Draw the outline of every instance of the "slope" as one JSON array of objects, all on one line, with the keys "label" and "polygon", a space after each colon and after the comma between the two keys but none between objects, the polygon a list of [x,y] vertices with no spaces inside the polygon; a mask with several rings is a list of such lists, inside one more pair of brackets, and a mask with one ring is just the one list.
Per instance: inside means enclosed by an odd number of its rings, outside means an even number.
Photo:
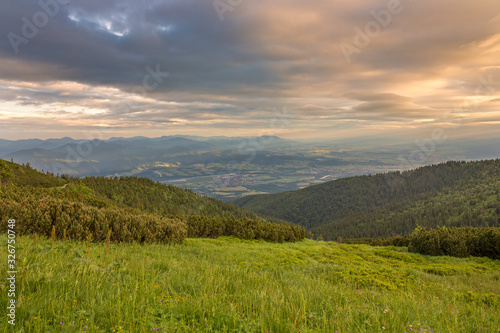
[{"label": "slope", "polygon": [[426,227],[445,226],[498,226],[500,210],[500,159],[474,162],[451,162],[419,168],[412,171],[344,178],[298,190],[275,194],[250,196],[235,200],[235,204],[258,213],[286,220],[298,224],[327,239],[370,237],[384,237],[408,234],[418,225]]},{"label": "slope", "polygon": [[94,193],[107,198],[117,203],[142,210],[163,215],[183,218],[191,215],[210,216],[243,218],[245,217],[257,220],[269,220],[275,222],[284,222],[277,219],[265,217],[240,207],[209,197],[197,194],[189,190],[182,189],[171,185],[166,185],[159,183],[147,178],[129,177],[110,178],[102,177],[87,177],[82,179],[83,184],[89,187]]},{"label": "slope", "polygon": [[[497,332],[500,325],[500,261],[486,258],[457,258],[426,256],[409,253],[403,248],[387,248],[319,242],[308,240],[296,243],[276,244],[230,238],[210,239],[189,239],[181,246],[113,244],[105,257],[106,244],[87,244],[83,242],[54,242],[42,237],[35,245],[32,237],[21,236],[15,240],[22,256],[18,266],[18,301],[16,305],[16,327],[22,327],[22,332],[168,332],[191,333],[224,332]],[[7,304],[9,300],[7,292],[1,292],[0,303]],[[0,331],[9,332],[7,321],[1,320]],[[0,257],[8,258],[7,246],[1,246]],[[0,243],[5,244],[9,238],[0,234]]]},{"label": "slope", "polygon": [[102,241],[111,237],[111,241],[122,242],[135,242],[180,243],[187,237],[217,237],[223,235],[249,239],[260,238],[273,241],[289,241],[303,239],[304,229],[277,220],[264,217],[235,206],[214,199],[203,197],[192,192],[156,183],[148,179],[123,177],[112,179],[102,177],[81,179],[56,177],[38,172],[30,167],[0,160],[0,219],[3,223],[0,227],[0,231],[6,231],[8,219],[18,220],[18,233],[24,234],[35,233],[62,239],[69,238],[83,240],[90,236],[95,240]]},{"label": "slope", "polygon": [[8,170],[14,175],[9,181],[21,186],[30,185],[36,187],[50,187],[61,186],[67,183],[68,179],[67,177],[55,177],[53,174],[40,172],[32,168],[28,162],[27,166],[0,159],[0,170]]}]

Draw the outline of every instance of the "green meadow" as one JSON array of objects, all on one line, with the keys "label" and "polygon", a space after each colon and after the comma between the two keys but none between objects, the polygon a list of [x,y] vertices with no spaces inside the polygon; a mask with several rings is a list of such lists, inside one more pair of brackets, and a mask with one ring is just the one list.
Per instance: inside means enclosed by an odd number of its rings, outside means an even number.
[{"label": "green meadow", "polygon": [[[294,243],[270,243],[262,241],[247,241],[229,237],[214,239],[186,239],[182,245],[164,245],[114,244],[59,241],[38,237],[36,247],[34,236],[21,236],[16,239],[17,274],[16,289],[17,294],[16,327],[8,325],[6,316],[1,320],[0,332],[310,332],[500,332],[500,261],[486,258],[466,258],[436,257],[410,253],[404,248],[341,244],[308,240]],[[8,288],[6,280],[7,238],[4,233],[0,238],[2,263],[0,301],[5,310]]]}]

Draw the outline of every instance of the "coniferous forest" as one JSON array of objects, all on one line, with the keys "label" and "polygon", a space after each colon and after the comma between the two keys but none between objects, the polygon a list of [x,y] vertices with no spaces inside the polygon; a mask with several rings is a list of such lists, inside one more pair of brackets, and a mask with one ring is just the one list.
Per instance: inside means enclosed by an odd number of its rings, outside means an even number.
[{"label": "coniferous forest", "polygon": [[[215,199],[200,196],[192,192],[169,186],[162,185],[145,178],[96,178],[74,179],[64,176],[59,177],[38,172],[29,166],[23,166],[9,162],[1,161],[0,214],[1,221],[14,218],[18,221],[18,233],[23,234],[36,234],[59,239],[66,239],[102,241],[108,238],[115,242],[164,243],[182,243],[186,237],[206,237],[233,236],[245,239],[261,239],[280,242],[300,240],[304,238],[304,229],[276,219],[269,219]],[[1,232],[6,231],[7,224],[3,223]]]},{"label": "coniferous forest", "polygon": [[312,232],[316,236],[328,240],[334,240],[350,238],[371,238],[409,235],[417,226],[432,228],[440,226],[451,227],[500,227],[500,159],[474,162],[461,162],[453,161],[442,164],[422,167],[411,171],[344,178],[298,190],[274,194],[249,196],[234,201],[237,205],[258,213],[286,220],[304,227]]}]

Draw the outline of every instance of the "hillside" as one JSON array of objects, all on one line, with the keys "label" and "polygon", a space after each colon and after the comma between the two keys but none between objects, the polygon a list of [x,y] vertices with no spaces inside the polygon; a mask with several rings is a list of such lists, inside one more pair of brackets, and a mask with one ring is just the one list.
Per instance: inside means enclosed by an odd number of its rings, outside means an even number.
[{"label": "hillside", "polygon": [[112,178],[98,177],[87,177],[82,179],[83,184],[89,187],[94,193],[107,198],[117,203],[142,210],[167,216],[184,217],[192,215],[209,216],[231,217],[241,218],[245,217],[257,220],[270,220],[274,222],[283,222],[273,218],[265,218],[257,214],[250,211],[226,202],[209,197],[200,195],[188,190],[183,189],[174,186],[161,184],[147,178],[129,177]]},{"label": "hillside", "polygon": [[[12,177],[8,177],[6,181],[14,183],[17,185],[23,186],[28,185],[36,187],[50,187],[61,186],[67,183],[68,179],[67,177],[55,177],[53,174],[40,172],[32,168],[29,164],[26,166],[11,162],[2,160],[0,158],[0,171],[4,170],[8,172],[12,173]],[[1,179],[1,173],[0,176]]]},{"label": "hillside", "polygon": [[[171,186],[166,186],[144,178],[126,177],[111,179],[101,177],[80,179],[56,177],[51,174],[38,172],[30,167],[0,160],[0,174],[2,185],[0,189],[0,220],[3,222],[13,218],[19,221],[19,232],[23,234],[35,233],[56,238],[87,239],[90,235],[94,241],[102,241],[110,237],[111,241],[122,242],[134,242],[180,243],[187,237],[214,237],[231,235],[248,239],[260,238],[272,241],[295,241],[304,238],[304,229],[278,220],[261,216],[230,204]],[[0,225],[0,231],[6,231],[7,222]]]},{"label": "hillside", "polygon": [[[16,314],[16,327],[22,327],[22,332],[187,332],[404,332],[497,332],[500,324],[500,261],[486,258],[456,258],[427,256],[409,253],[403,248],[350,245],[306,240],[301,242],[281,244],[242,240],[226,237],[215,239],[187,239],[182,246],[111,244],[109,249],[102,243],[52,241],[42,236],[35,243],[32,236],[22,236],[15,239],[21,261],[17,264],[18,276]],[[0,304],[8,304],[5,282],[0,297]],[[9,331],[5,318],[0,323],[0,332]],[[1,246],[0,257],[7,258],[7,246]],[[2,245],[8,241],[4,233],[0,238]]]},{"label": "hillside", "polygon": [[437,165],[422,167],[412,171],[344,178],[294,191],[275,194],[250,196],[238,199],[233,203],[257,213],[267,215],[286,220],[304,227],[327,240],[335,240],[340,236],[344,238],[377,237],[384,237],[409,234],[419,225],[425,227],[446,226],[450,227],[471,226],[500,226],[500,159],[474,162],[449,162]]}]

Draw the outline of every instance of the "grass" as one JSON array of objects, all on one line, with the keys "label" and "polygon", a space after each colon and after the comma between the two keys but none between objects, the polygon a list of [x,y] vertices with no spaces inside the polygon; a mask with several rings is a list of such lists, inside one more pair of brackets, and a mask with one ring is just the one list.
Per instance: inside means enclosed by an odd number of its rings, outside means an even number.
[{"label": "grass", "polygon": [[[276,244],[259,241],[245,241],[225,237],[217,239],[187,239],[183,245],[171,246],[154,245],[112,244],[107,256],[105,243],[91,244],[87,253],[87,244],[83,242],[61,242],[39,237],[35,248],[33,236],[17,237],[16,257],[20,258],[18,265],[16,326],[14,330],[2,319],[0,332],[261,332],[498,332],[500,328],[500,261],[483,258],[468,258],[434,257],[408,253],[404,248],[389,248],[319,242],[308,240],[297,243]],[[7,302],[6,267],[2,263],[0,300],[3,308]],[[0,235],[2,262],[7,260],[7,237]]]}]

